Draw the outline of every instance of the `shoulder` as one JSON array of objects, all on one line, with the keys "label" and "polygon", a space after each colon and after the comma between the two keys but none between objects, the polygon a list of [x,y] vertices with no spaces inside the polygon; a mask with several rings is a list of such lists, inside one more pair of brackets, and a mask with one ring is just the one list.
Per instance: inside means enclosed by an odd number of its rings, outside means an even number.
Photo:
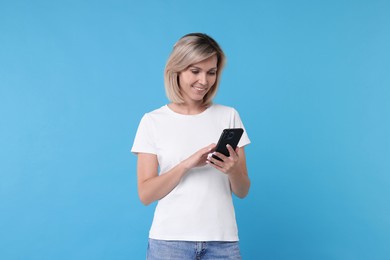
[{"label": "shoulder", "polygon": [[167,107],[168,106],[164,105],[158,108],[153,110],[146,113],[144,114],[147,115],[152,116],[156,116],[164,114],[166,114],[168,111]]},{"label": "shoulder", "polygon": [[159,108],[153,110],[145,113],[143,116],[143,119],[146,120],[157,119],[164,116],[169,114],[169,110],[166,105],[164,105]]},{"label": "shoulder", "polygon": [[167,113],[166,109],[166,105],[148,112],[144,113],[140,121],[140,125],[145,125],[145,127],[151,127],[156,121],[156,120],[158,121],[162,116],[163,115]]}]

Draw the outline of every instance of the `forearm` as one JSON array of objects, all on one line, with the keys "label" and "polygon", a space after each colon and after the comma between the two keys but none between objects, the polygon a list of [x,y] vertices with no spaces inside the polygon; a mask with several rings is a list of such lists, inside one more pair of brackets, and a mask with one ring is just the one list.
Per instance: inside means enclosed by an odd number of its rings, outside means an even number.
[{"label": "forearm", "polygon": [[172,191],[178,184],[187,171],[187,168],[184,163],[181,163],[176,166],[167,172],[158,176],[155,176],[142,182],[139,182],[138,186],[138,190],[140,199],[143,204],[147,205],[164,197]]},{"label": "forearm", "polygon": [[233,193],[234,193],[237,197],[242,198],[246,197],[249,191],[250,185],[250,180],[246,172],[246,171],[241,170],[237,170],[230,173],[228,175]]},{"label": "forearm", "polygon": [[221,159],[220,161],[212,157],[209,158],[211,163],[210,165],[228,175],[228,176],[233,193],[240,198],[244,198],[248,194],[250,186],[250,182],[246,165],[246,161],[244,148],[237,148],[235,152],[229,144],[227,147],[231,156],[227,157],[219,152],[215,153],[217,157]]},{"label": "forearm", "polygon": [[199,150],[195,153],[175,166],[170,170],[158,176],[158,165],[157,156],[153,154],[138,154],[138,167],[137,171],[138,175],[138,191],[140,199],[143,204],[147,205],[166,196],[168,194],[178,185],[181,179],[186,173],[189,170],[195,167],[200,167],[205,165],[206,163],[207,154],[214,148],[215,144],[212,144]]}]

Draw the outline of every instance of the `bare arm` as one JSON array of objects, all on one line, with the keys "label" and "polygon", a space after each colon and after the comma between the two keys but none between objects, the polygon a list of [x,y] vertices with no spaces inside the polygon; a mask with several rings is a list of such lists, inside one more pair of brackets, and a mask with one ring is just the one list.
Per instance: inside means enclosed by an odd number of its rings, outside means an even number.
[{"label": "bare arm", "polygon": [[166,196],[169,193],[178,185],[181,179],[189,169],[202,166],[206,164],[207,154],[215,147],[215,143],[198,151],[185,160],[180,163],[164,174],[158,175],[158,163],[157,156],[153,154],[142,153],[138,153],[137,171],[138,181],[138,191],[140,199],[143,204],[147,205]]},{"label": "bare arm", "polygon": [[227,157],[220,153],[215,153],[215,155],[222,159],[222,162],[211,157],[209,159],[210,165],[219,170],[227,174],[229,178],[231,185],[232,190],[235,195],[240,198],[244,198],[248,194],[250,186],[250,180],[248,176],[248,172],[247,170],[245,153],[244,148],[237,148],[235,152],[229,144],[227,147],[231,156]]}]

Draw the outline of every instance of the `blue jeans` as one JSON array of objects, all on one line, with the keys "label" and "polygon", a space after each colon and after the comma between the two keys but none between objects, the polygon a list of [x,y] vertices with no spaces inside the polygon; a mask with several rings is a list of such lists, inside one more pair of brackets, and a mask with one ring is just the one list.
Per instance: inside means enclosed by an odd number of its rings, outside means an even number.
[{"label": "blue jeans", "polygon": [[149,242],[147,252],[147,260],[207,260],[222,259],[241,260],[240,250],[238,242],[213,241],[205,242],[179,241],[172,241],[149,239]]}]

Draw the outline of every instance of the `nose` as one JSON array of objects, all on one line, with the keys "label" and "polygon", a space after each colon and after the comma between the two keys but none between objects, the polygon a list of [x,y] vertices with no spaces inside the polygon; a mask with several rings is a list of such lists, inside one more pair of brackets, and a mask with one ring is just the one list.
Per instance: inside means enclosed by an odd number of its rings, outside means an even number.
[{"label": "nose", "polygon": [[199,73],[198,82],[203,85],[206,85],[207,83],[207,77],[206,73]]}]

